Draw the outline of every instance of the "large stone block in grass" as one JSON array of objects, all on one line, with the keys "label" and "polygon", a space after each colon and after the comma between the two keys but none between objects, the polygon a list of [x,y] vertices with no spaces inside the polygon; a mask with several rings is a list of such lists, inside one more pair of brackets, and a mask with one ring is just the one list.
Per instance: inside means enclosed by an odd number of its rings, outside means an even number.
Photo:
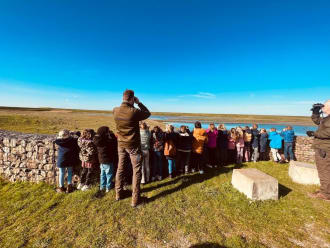
[{"label": "large stone block in grass", "polygon": [[292,180],[297,183],[302,184],[314,184],[319,185],[320,181],[317,170],[316,165],[304,162],[290,161],[289,171],[289,175]]},{"label": "large stone block in grass", "polygon": [[243,193],[249,198],[253,200],[270,200],[268,199],[277,200],[278,198],[278,180],[271,176],[254,168],[249,168],[247,169],[234,169],[232,177],[232,184],[234,188]]}]

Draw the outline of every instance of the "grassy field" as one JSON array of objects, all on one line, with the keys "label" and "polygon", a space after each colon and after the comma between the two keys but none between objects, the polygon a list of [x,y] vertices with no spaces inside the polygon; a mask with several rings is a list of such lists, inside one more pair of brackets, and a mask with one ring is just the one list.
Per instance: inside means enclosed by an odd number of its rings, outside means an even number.
[{"label": "grassy field", "polygon": [[[52,134],[57,132],[61,129],[66,128],[72,130],[81,130],[87,128],[91,128],[96,129],[103,125],[107,125],[113,130],[115,130],[115,125],[111,111],[78,110],[66,109],[38,108],[0,107],[0,129],[24,132],[27,133],[33,133]],[[274,123],[272,124],[283,123],[299,125],[313,125],[311,119],[308,117],[296,116],[278,116],[256,115],[243,115],[211,114],[168,113],[162,113],[154,112],[153,115],[172,116],[176,116],[179,118],[170,121],[195,121],[197,117],[199,121],[226,123]],[[164,128],[165,124],[161,121],[149,120],[147,121],[150,126],[159,125]],[[182,117],[186,117],[183,119],[179,119]]]},{"label": "grassy field", "polygon": [[136,209],[131,208],[129,198],[115,203],[113,190],[104,196],[97,194],[97,185],[87,192],[76,191],[70,194],[55,194],[53,187],[45,184],[11,183],[0,179],[0,248],[27,247],[330,247],[330,203],[308,198],[307,193],[315,190],[316,186],[304,186],[293,183],[288,176],[288,166],[266,162],[246,163],[244,167],[254,167],[276,177],[280,184],[280,199],[276,201],[252,202],[232,187],[230,182],[233,166],[224,167],[217,171],[208,172],[204,175],[194,174],[153,183],[143,186],[143,195],[148,197],[148,202]]},{"label": "grassy field", "polygon": [[[115,124],[111,113],[95,111],[87,111],[71,110],[55,109],[41,108],[43,109],[7,108],[0,108],[0,129],[29,133],[54,134],[62,129],[77,130],[82,130],[88,128],[93,128],[95,131],[99,127],[104,125],[109,126],[111,130],[115,130]],[[159,125],[164,127],[163,123],[151,120],[147,121],[150,126]]]}]

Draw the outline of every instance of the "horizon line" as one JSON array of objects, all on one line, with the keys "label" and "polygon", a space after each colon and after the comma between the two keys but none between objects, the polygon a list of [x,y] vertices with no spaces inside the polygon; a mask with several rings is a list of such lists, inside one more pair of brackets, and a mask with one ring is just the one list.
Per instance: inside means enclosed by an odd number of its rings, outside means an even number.
[{"label": "horizon line", "polygon": [[[164,114],[169,114],[173,113],[177,114],[181,114],[190,115],[188,114],[195,115],[201,114],[206,115],[231,115],[250,116],[275,116],[282,117],[280,116],[291,117],[311,117],[308,115],[281,115],[253,114],[240,114],[234,113],[230,114],[220,113],[206,113],[194,112],[196,113],[188,112],[172,112],[154,111],[150,111],[152,115],[153,114],[161,113]],[[43,109],[63,110],[69,110],[88,111],[92,111],[113,112],[112,110],[100,109],[85,109],[65,108],[60,108],[45,106],[36,107],[18,106],[0,106],[0,110],[3,108],[10,108],[29,109],[36,109],[34,110]]]}]

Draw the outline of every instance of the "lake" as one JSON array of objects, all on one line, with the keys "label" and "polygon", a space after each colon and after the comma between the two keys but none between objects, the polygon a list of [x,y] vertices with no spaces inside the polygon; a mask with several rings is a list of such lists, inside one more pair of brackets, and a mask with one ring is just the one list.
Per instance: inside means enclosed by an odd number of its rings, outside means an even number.
[{"label": "lake", "polygon": [[[202,127],[206,129],[207,129],[209,124],[212,120],[212,117],[198,116],[162,116],[152,115],[149,119],[163,121],[167,123],[171,124],[177,128],[178,128],[182,125],[188,126],[191,131],[194,127],[194,121],[199,119],[199,118],[203,119],[207,118],[210,119],[210,122],[202,122]],[[292,125],[291,125],[297,136],[306,136],[306,131],[310,130],[314,132],[317,128],[317,126]],[[269,129],[273,127],[277,129],[277,131],[281,131],[282,129],[286,127],[286,125],[276,124],[258,124],[258,129],[264,128],[268,131],[270,130]],[[227,129],[230,129],[234,127],[241,126],[241,127],[248,126],[252,127],[252,123],[224,123]],[[87,114],[92,116],[97,115],[108,116],[112,116],[112,114],[110,113],[87,113]],[[179,119],[185,122],[171,122],[171,120],[175,121]],[[217,127],[219,123],[215,123]]]},{"label": "lake", "polygon": [[[317,128],[317,126],[310,126],[290,125],[292,126],[296,136],[306,136],[306,131],[310,130],[314,132]],[[279,132],[283,130],[286,126],[287,125],[271,124],[258,124],[258,129],[265,128],[269,133],[270,128],[274,127]],[[248,126],[252,127],[252,123],[225,123],[225,126],[228,130],[235,127],[239,126],[243,127]],[[165,123],[167,123],[171,124],[175,127],[178,128],[182,125],[184,125],[188,126],[191,131],[194,127],[194,123],[172,122],[169,121]],[[202,123],[202,127],[205,129],[209,128],[209,123]],[[220,123],[215,123],[216,127]]]}]

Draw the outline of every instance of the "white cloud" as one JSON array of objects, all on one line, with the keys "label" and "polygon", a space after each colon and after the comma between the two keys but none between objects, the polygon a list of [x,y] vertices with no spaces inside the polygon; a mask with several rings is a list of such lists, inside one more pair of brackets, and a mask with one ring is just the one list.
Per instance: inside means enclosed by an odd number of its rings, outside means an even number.
[{"label": "white cloud", "polygon": [[206,99],[215,99],[216,97],[216,95],[211,93],[205,92],[199,92],[196,94],[190,94],[178,96],[181,98],[192,97]]}]

